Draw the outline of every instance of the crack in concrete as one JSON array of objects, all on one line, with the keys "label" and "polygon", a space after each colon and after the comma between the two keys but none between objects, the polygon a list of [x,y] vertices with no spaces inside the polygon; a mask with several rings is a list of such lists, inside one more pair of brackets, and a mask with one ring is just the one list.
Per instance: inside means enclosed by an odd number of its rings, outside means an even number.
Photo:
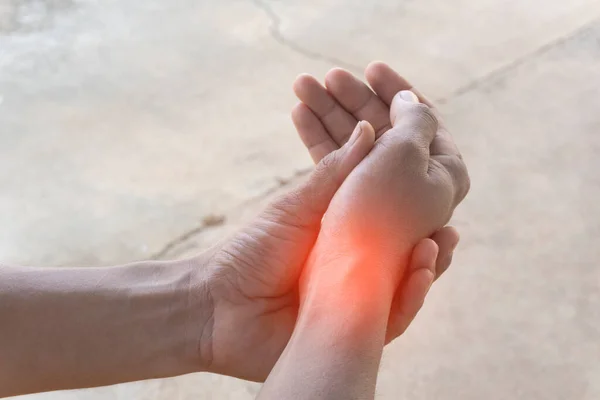
[{"label": "crack in concrete", "polygon": [[176,248],[184,243],[188,240],[210,229],[223,225],[226,221],[225,216],[259,201],[263,200],[279,190],[295,185],[297,180],[309,174],[313,170],[313,166],[297,170],[293,175],[288,178],[274,178],[277,184],[273,186],[261,193],[244,201],[238,205],[233,207],[222,215],[222,219],[219,219],[219,223],[213,223],[213,215],[204,218],[201,224],[183,233],[167,243],[158,251],[152,254],[149,258],[153,260],[163,259],[167,255]]},{"label": "crack in concrete", "polygon": [[[555,48],[565,43],[572,38],[581,34],[591,29],[600,22],[599,17],[574,30],[552,41],[542,45],[531,52],[520,57],[454,90],[447,96],[433,100],[438,104],[444,104],[455,98],[480,88],[489,82],[507,75],[519,67],[545,54]],[[356,72],[361,73],[360,68],[336,58],[327,56],[307,49],[285,38],[280,31],[281,19],[263,0],[249,0],[267,14],[271,21],[270,31],[273,38],[278,42],[294,51],[311,59],[328,62]],[[163,248],[152,255],[150,259],[160,259],[189,239],[207,230],[215,227],[216,225],[203,222],[202,224],[184,233],[167,243]],[[313,169],[312,167],[299,170],[290,178],[285,180],[275,177],[277,184],[264,192],[232,208],[226,215],[252,203],[264,199],[278,190],[289,186],[298,178],[306,175]]]},{"label": "crack in concrete", "polygon": [[283,46],[288,48],[297,53],[310,59],[318,61],[323,61],[349,70],[362,76],[362,68],[346,61],[311,50],[285,37],[281,30],[281,18],[266,1],[260,0],[250,0],[254,5],[265,13],[270,20],[269,30],[272,38]]},{"label": "crack in concrete", "polygon": [[582,34],[591,29],[600,22],[600,17],[589,22],[568,33],[540,46],[529,53],[517,58],[510,62],[490,72],[463,85],[449,93],[447,96],[433,100],[438,104],[444,104],[455,98],[480,88],[489,82],[503,77],[523,65],[547,53],[553,49],[562,45],[574,37]]},{"label": "crack in concrete", "polygon": [[[270,21],[269,31],[272,38],[281,45],[299,54],[312,60],[329,63],[333,66],[340,66],[360,75],[362,72],[362,68],[335,57],[327,56],[323,54],[306,48],[285,37],[281,31],[281,17],[274,11],[272,7],[262,0],[250,0],[256,7],[264,12]],[[163,246],[160,250],[151,255],[149,259],[160,259],[164,257],[177,247],[193,237],[194,237],[216,226],[204,223],[183,233]],[[288,186],[297,179],[309,173],[312,169],[312,167],[299,170],[289,179],[283,180],[275,177],[277,184],[259,195],[249,199],[239,205],[234,207],[225,214],[226,215],[252,203],[264,199],[276,191]]]},{"label": "crack in concrete", "polygon": [[179,236],[165,244],[161,249],[153,254],[149,258],[152,260],[158,260],[162,259],[174,249],[178,246],[186,241],[191,238],[197,235],[214,226],[203,223],[202,224],[190,230],[185,232]]},{"label": "crack in concrete", "polygon": [[[446,96],[432,100],[438,104],[444,104],[454,98],[465,94],[477,89],[492,80],[500,78],[522,65],[544,54],[550,50],[564,43],[573,37],[582,33],[591,28],[600,21],[600,19],[595,19],[580,27],[556,39],[537,48],[531,52],[512,61],[492,71],[463,85],[452,91]],[[250,0],[256,7],[260,9],[268,16],[271,21],[270,30],[271,36],[282,45],[300,54],[313,60],[324,61],[347,69],[361,76],[363,72],[361,68],[353,64],[332,56],[325,55],[302,46],[285,37],[281,31],[281,18],[265,0]]]}]

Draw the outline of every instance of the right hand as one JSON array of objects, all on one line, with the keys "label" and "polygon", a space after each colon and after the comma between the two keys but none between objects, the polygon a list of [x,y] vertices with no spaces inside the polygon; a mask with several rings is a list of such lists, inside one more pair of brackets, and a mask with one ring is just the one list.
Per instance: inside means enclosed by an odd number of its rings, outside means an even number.
[{"label": "right hand", "polygon": [[[208,266],[203,274],[208,277],[208,290],[214,309],[210,331],[203,333],[200,347],[206,370],[252,380],[264,380],[269,373],[289,340],[295,325],[298,308],[298,283],[302,269],[319,233],[322,219],[334,195],[346,178],[372,148],[374,139],[372,135],[364,134],[351,146],[346,144],[324,156],[306,182],[275,200],[252,222],[228,239],[214,247],[208,255]],[[432,280],[439,245],[439,258],[448,259],[452,248],[448,243],[458,241],[458,236],[448,235],[437,235],[420,241],[414,248],[405,281],[398,286],[397,296],[390,319],[388,338],[392,339],[403,332],[419,310]]]},{"label": "right hand", "polygon": [[[458,152],[434,154],[430,149],[435,140],[455,149],[449,137],[440,133],[441,128],[431,109],[419,101],[412,91],[401,91],[395,95],[390,107],[391,128],[383,133],[367,156],[349,174],[335,194],[322,221],[318,238],[304,267],[300,281],[300,307],[293,335],[261,392],[265,398],[314,397],[365,398],[374,396],[377,371],[385,341],[389,336],[390,308],[400,279],[405,277],[411,251],[422,238],[432,234],[446,223],[468,189],[468,176]],[[361,121],[351,137],[375,137],[375,131],[369,122]],[[425,271],[424,281],[430,284],[433,280],[433,269]]]},{"label": "right hand", "polygon": [[[393,294],[412,250],[421,238],[431,235],[449,220],[456,205],[464,198],[468,185],[467,169],[457,153],[430,154],[431,143],[439,137],[439,123],[429,107],[420,103],[411,91],[401,91],[394,97],[390,110],[392,128],[378,139],[373,149],[351,173],[335,194],[323,219],[320,234],[302,279],[311,284],[304,289],[316,290],[322,280],[326,289],[330,283],[335,285],[349,273],[346,268],[337,267],[339,260],[358,261],[355,267],[363,271],[358,275],[378,280],[384,285],[381,290],[382,296]],[[373,127],[363,120],[359,125],[365,134],[374,135]]]},{"label": "right hand", "polygon": [[[410,90],[418,94],[421,102],[430,106],[432,111],[437,114],[431,103],[417,91],[409,83],[386,64],[379,62],[373,62],[366,68],[365,75],[373,90],[347,71],[337,68],[331,70],[325,77],[326,88],[310,75],[300,75],[294,84],[294,89],[301,102],[293,109],[292,118],[299,134],[314,161],[319,162],[324,156],[337,149],[347,141],[356,123],[361,120],[367,120],[375,129],[377,139],[391,128],[390,113],[390,105],[395,94],[403,90]],[[439,253],[435,253],[436,246],[428,247],[424,240],[420,244],[419,253],[429,258],[437,256],[435,268],[435,279],[439,278],[451,264],[453,250],[459,242],[458,232],[453,227],[447,226],[434,233],[431,237],[439,249]],[[403,310],[410,301],[407,295],[407,279],[411,279],[410,274],[398,288],[390,317],[388,341],[403,333],[412,320]],[[432,143],[431,150],[434,155],[442,152],[458,154],[443,125],[438,138]],[[465,186],[462,191],[466,193],[469,184],[467,176],[461,184]],[[421,305],[414,304],[409,308],[417,310]],[[420,252],[428,248],[429,254]],[[448,161],[455,161],[454,156]],[[414,316],[416,311],[409,314]]]},{"label": "right hand", "polygon": [[[409,90],[417,94],[421,102],[429,106],[441,121],[438,112],[429,100],[417,90],[404,78],[383,62],[372,62],[365,70],[365,76],[373,90],[346,70],[334,68],[325,75],[325,87],[309,74],[301,74],[294,83],[294,91],[301,102],[295,106],[292,112],[292,119],[299,135],[316,164],[325,156],[345,144],[357,123],[362,120],[368,121],[375,129],[377,139],[385,132],[391,128],[390,115],[390,105],[395,94],[403,90]],[[447,226],[434,233],[431,238],[439,247],[439,253],[436,262],[436,279],[442,275],[451,264],[453,251],[459,240],[459,235],[455,228]],[[440,141],[436,140],[435,146],[440,146]],[[442,131],[443,136],[448,134]],[[445,142],[453,145],[451,141]]]}]

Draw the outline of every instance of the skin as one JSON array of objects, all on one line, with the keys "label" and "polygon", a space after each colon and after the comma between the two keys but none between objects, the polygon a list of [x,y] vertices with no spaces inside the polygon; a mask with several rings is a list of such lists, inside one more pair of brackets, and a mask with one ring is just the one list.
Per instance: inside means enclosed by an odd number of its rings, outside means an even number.
[{"label": "skin", "polygon": [[[420,102],[431,107],[437,118],[442,119],[432,103],[406,80],[388,65],[382,62],[371,62],[365,70],[365,77],[371,88],[348,71],[337,67],[331,70],[325,75],[325,86],[321,85],[313,76],[306,74],[299,75],[293,86],[294,91],[300,101],[292,110],[292,119],[300,138],[307,148],[312,159],[317,163],[325,156],[336,150],[348,140],[355,124],[364,119],[374,127],[376,139],[391,128],[390,115],[390,105],[395,94],[404,90],[409,90],[416,94]],[[450,266],[453,252],[460,239],[457,229],[447,226],[434,233],[431,238],[437,245],[439,250],[436,262],[435,279],[439,278]],[[388,328],[387,343],[402,334],[413,320],[404,313],[404,308],[418,309],[417,305],[407,305],[411,300],[402,294],[408,289],[403,285],[399,286],[393,305]],[[443,144],[437,139],[433,151],[444,151],[456,153],[456,147],[446,139]],[[429,257],[437,250],[431,245]],[[452,146],[448,149],[439,149],[440,146]],[[447,131],[442,133],[447,137]]]},{"label": "skin", "polygon": [[[0,397],[51,390],[88,387],[202,371],[207,371],[260,381],[266,378],[291,337],[298,312],[301,273],[319,234],[322,219],[334,195],[349,174],[373,148],[375,136],[362,129],[362,134],[324,155],[306,182],[273,202],[249,225],[203,254],[184,261],[138,263],[106,268],[71,268],[67,269],[12,267],[0,266]],[[395,286],[400,294],[397,309],[388,315],[392,326],[406,327],[420,308],[430,283],[422,278],[435,262],[438,247],[446,246],[442,236],[414,242],[413,254],[404,279]],[[393,329],[387,334],[391,339],[405,328]],[[448,260],[449,251],[437,257]]]},{"label": "skin", "polygon": [[146,262],[113,267],[91,268],[46,268],[0,267],[0,397],[54,390],[91,387],[137,380],[172,376],[197,371],[199,364],[197,343],[203,327],[197,323],[210,317],[209,299],[201,281],[196,280],[196,265],[186,261],[176,262]]},{"label": "skin", "polygon": [[100,386],[136,380],[174,376],[193,372],[208,371],[257,380],[265,379],[290,337],[297,312],[297,288],[300,271],[316,238],[321,219],[333,195],[350,172],[374,146],[374,136],[361,135],[330,155],[320,163],[305,183],[276,200],[248,226],[208,251],[189,260],[139,263],[103,268],[33,268],[0,266],[0,397],[53,390]]},{"label": "skin", "polygon": [[[348,174],[372,148],[375,137],[361,134],[354,143],[334,152],[318,166],[306,183],[272,203],[252,224],[207,252],[188,260],[159,262],[147,262],[100,268],[36,268],[0,266],[0,397],[53,390],[89,387],[203,371],[209,371],[259,380],[267,376],[291,335],[297,312],[297,278],[282,272],[291,266],[300,269],[310,249],[302,248],[313,244],[312,223],[317,230],[330,199]],[[428,239],[416,247],[411,265],[415,273],[434,264],[430,249],[438,246]],[[407,301],[403,314],[410,320],[415,302]],[[309,225],[295,225],[299,220]],[[296,257],[297,265],[290,264]]]},{"label": "skin", "polygon": [[[263,382],[288,342],[294,328],[298,310],[298,281],[304,265],[319,233],[322,217],[341,181],[322,191],[315,191],[315,179],[311,178],[306,185],[276,201],[250,225],[225,243],[218,251],[213,261],[221,278],[216,280],[216,288],[211,289],[216,302],[213,340],[210,346],[212,353],[211,371]],[[412,274],[406,274],[396,287],[396,297],[392,311],[389,315],[389,330],[386,336],[388,342],[402,334],[410,324],[423,304],[424,296],[407,297],[406,293],[419,292],[420,278],[412,278]],[[430,253],[422,258],[436,259],[437,253],[436,276],[440,275],[450,264],[452,252],[458,242],[458,232],[450,227],[422,236],[431,238],[412,243],[416,251]],[[354,125],[347,124],[348,132],[339,131],[341,143],[328,148],[328,153],[319,155],[316,174],[327,168],[336,170],[337,151],[347,142],[358,122],[351,120]],[[379,72],[366,69],[368,73],[391,85],[406,87],[405,81],[391,69],[381,71],[384,75],[379,78]],[[341,100],[359,95],[366,86],[350,87],[344,95],[338,95]],[[378,123],[381,119],[381,109],[360,114]],[[309,193],[328,193],[320,199],[309,198]],[[383,107],[388,113],[384,120],[389,121],[389,106],[382,100]],[[308,129],[297,129],[301,137],[306,137]],[[243,340],[231,332],[245,332]],[[402,164],[394,166],[396,173],[403,170]],[[315,154],[314,146],[307,144],[310,154]],[[406,257],[396,262],[404,268]],[[409,271],[418,270],[423,266],[410,266]],[[298,120],[295,110],[292,117],[298,126]],[[325,172],[324,175],[333,176],[340,173]],[[331,129],[340,121],[334,119]],[[315,135],[325,131],[315,129]],[[250,268],[238,268],[240,264]],[[383,97],[391,103],[391,98]],[[398,208],[402,203],[394,203]],[[321,205],[315,210],[313,205]]]},{"label": "skin", "polygon": [[[390,104],[390,129],[385,132],[385,123],[372,151],[352,172],[336,193],[323,220],[320,233],[301,277],[299,314],[296,328],[291,339],[264,386],[260,398],[335,399],[373,398],[378,368],[384,343],[389,336],[388,323],[393,301],[401,297],[396,294],[397,285],[402,281],[411,250],[422,237],[431,235],[447,222],[457,204],[464,198],[469,187],[469,180],[465,166],[453,142],[432,108],[420,103],[412,92],[404,91],[394,96]],[[433,282],[433,273],[424,271],[422,280],[428,283]],[[321,354],[317,363],[310,355]],[[375,130],[366,124],[365,129]]]}]

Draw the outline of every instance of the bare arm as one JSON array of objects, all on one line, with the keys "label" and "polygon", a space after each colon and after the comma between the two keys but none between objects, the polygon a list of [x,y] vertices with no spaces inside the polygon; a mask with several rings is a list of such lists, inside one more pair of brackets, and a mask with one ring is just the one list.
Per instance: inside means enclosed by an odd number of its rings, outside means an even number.
[{"label": "bare arm", "polygon": [[174,262],[146,262],[106,268],[44,268],[0,267],[0,397],[44,391],[98,386],[142,379],[172,376],[201,370],[199,336],[211,313],[210,301],[202,287],[202,278],[198,276],[198,260]]},{"label": "bare arm", "polygon": [[[433,240],[423,240],[413,249],[402,289],[395,292],[390,312],[390,293],[393,289],[394,274],[385,267],[392,265],[402,271],[402,265],[394,265],[387,260],[371,256],[359,251],[350,254],[339,260],[332,261],[313,253],[307,264],[306,272],[303,276],[303,293],[297,324],[290,342],[269,377],[259,397],[263,399],[293,398],[298,399],[369,399],[374,397],[376,378],[383,345],[382,335],[387,332],[386,343],[395,338],[394,329],[405,330],[421,307],[435,278],[437,245]],[[394,326],[394,304],[400,305],[401,314],[412,317],[405,319],[404,324]],[[320,238],[315,249],[326,247],[327,240]]]},{"label": "bare arm", "polygon": [[390,269],[367,256],[358,251],[333,261],[327,256],[328,240],[320,236],[314,251],[306,266],[304,287],[297,324],[290,341],[262,389],[258,399],[374,399],[376,379],[384,343],[390,308],[396,284],[389,274]]},{"label": "bare arm", "polygon": [[[381,357],[394,290],[403,277],[410,253],[420,238],[429,236],[448,221],[456,204],[462,199],[468,188],[466,170],[461,162],[451,164],[457,169],[445,168],[446,159],[438,160],[430,157],[429,149],[432,141],[447,139],[432,110],[419,102],[412,92],[402,91],[395,96],[390,110],[393,127],[380,138],[371,152],[351,173],[335,194],[323,219],[319,235],[302,276],[303,284],[300,288],[300,307],[298,321],[291,339],[265,384],[259,397],[263,399],[373,399],[377,374]],[[374,134],[371,124],[361,122],[364,129]],[[430,270],[425,277],[429,285],[434,278]]]}]

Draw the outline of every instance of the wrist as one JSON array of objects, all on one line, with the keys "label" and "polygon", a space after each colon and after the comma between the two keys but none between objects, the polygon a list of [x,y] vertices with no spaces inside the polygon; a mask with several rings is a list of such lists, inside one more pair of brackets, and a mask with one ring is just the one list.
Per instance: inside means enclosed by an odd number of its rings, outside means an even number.
[{"label": "wrist", "polygon": [[[342,397],[371,398],[375,388],[377,371],[383,348],[390,306],[393,296],[393,287],[378,268],[370,268],[369,259],[364,259],[359,252],[340,257],[318,257],[329,253],[318,252],[319,247],[315,246],[301,278],[300,295],[300,309],[292,337],[265,384],[268,393],[278,393],[278,397],[292,397],[289,393],[298,393],[299,381],[309,383],[315,393],[329,393],[326,397],[340,397],[339,391],[347,393]],[[314,364],[314,354],[320,354],[318,363]]]},{"label": "wrist", "polygon": [[[202,257],[196,259],[158,262],[143,262],[116,268],[121,269],[119,286],[128,288],[126,311],[123,318],[130,321],[121,323],[125,328],[121,335],[132,335],[129,349],[133,366],[138,365],[140,369],[136,374],[140,377],[130,380],[160,378],[181,375],[205,370],[204,360],[200,345],[202,334],[209,325],[211,311],[211,301],[204,283]],[[115,319],[116,325],[121,322]]]},{"label": "wrist", "polygon": [[316,326],[321,326],[327,330],[343,326],[343,334],[365,339],[367,336],[373,338],[384,335],[396,286],[395,280],[390,275],[390,270],[383,262],[360,251],[348,252],[342,256],[331,257],[331,253],[320,252],[318,242],[307,263],[300,282],[300,305],[297,329],[312,329]]},{"label": "wrist", "polygon": [[[402,276],[405,262],[406,254],[398,249],[388,249],[379,241],[364,239],[342,233],[330,234],[322,229],[305,265],[300,281],[300,292],[301,300],[306,296],[317,298],[333,297],[338,298],[345,298],[359,304],[374,302],[380,303],[384,307],[394,293],[398,283]],[[333,307],[339,306],[329,301]]]},{"label": "wrist", "polygon": [[212,341],[213,337],[215,306],[211,290],[211,276],[208,270],[209,255],[205,252],[190,259],[172,262],[180,266],[187,279],[180,289],[180,295],[186,297],[187,324],[186,329],[188,333],[186,337],[188,352],[187,356],[194,360],[195,370],[189,372],[209,372],[213,361]]}]

